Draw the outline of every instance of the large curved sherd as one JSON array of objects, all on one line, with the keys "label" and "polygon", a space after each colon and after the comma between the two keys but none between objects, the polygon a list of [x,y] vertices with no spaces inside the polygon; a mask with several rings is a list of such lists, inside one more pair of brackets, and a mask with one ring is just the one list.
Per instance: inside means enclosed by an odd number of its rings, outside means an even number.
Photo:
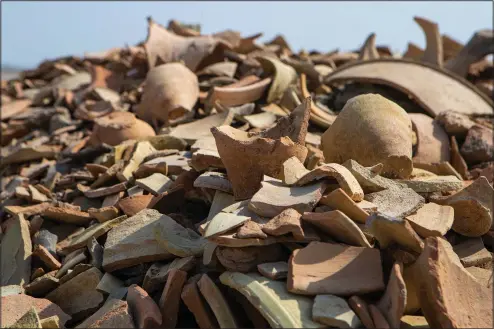
[{"label": "large curved sherd", "polygon": [[139,119],[137,119],[133,113],[120,111],[116,111],[95,120],[95,124],[89,143],[95,145],[103,143],[113,146],[117,145],[127,140],[134,139],[138,139],[148,137],[155,136],[155,132],[149,124]]},{"label": "large curved sherd", "polygon": [[418,113],[409,113],[413,126],[413,128],[417,135],[418,143],[416,153],[413,158],[414,163],[424,163],[426,164],[437,163],[450,160],[450,150],[449,137],[440,124],[432,118],[424,114]]},{"label": "large curved sherd", "polygon": [[147,75],[141,102],[137,109],[137,115],[147,121],[158,120],[167,123],[171,120],[176,120],[188,114],[196,103],[199,96],[199,88],[197,76],[185,66],[180,63],[169,63],[151,69]]},{"label": "large curved sherd", "polygon": [[413,169],[412,158],[412,126],[411,121],[406,112],[398,105],[377,94],[365,94],[351,98],[346,104],[334,122],[322,136],[322,147],[326,162],[342,163],[348,160],[352,159],[365,166],[372,166],[379,163],[384,164],[383,174],[393,177],[405,178],[409,177]]},{"label": "large curved sherd", "polygon": [[242,131],[229,126],[216,127],[211,129],[213,135],[216,141],[217,148],[227,172],[229,179],[232,183],[234,195],[237,200],[250,198],[260,189],[263,175],[266,175],[277,178],[281,176],[282,164],[291,157],[295,156],[302,162],[304,162],[308,152],[305,146],[295,143],[288,137],[282,137],[277,139],[249,137],[247,132]]}]

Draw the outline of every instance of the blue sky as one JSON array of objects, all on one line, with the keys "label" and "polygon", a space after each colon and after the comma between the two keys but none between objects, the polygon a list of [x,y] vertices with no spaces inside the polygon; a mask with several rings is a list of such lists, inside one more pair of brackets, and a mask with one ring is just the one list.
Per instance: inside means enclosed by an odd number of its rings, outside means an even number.
[{"label": "blue sky", "polygon": [[377,44],[389,45],[393,50],[405,51],[408,40],[424,47],[425,40],[421,30],[412,18],[417,15],[436,21],[440,27],[440,31],[464,43],[470,38],[474,31],[492,27],[492,1],[474,2],[470,1],[458,2],[294,2],[139,2],[60,2],[45,2],[1,1],[1,47],[2,63],[24,67],[34,67],[44,59],[73,54],[81,55],[86,51],[98,51],[127,44],[131,45],[145,39],[147,31],[146,17],[150,15],[159,23],[166,25],[170,19],[201,24],[203,33],[210,33],[228,29],[238,30],[245,36],[261,32],[265,33],[261,41],[269,40],[279,33],[283,34],[293,49],[329,51],[338,48],[342,50],[353,50],[360,46],[370,32],[375,32]]}]

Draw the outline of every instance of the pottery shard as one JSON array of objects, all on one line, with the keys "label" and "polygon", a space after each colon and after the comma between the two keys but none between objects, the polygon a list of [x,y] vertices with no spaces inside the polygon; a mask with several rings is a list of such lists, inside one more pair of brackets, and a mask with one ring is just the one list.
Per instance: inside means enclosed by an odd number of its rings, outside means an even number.
[{"label": "pottery shard", "polygon": [[348,160],[352,159],[365,166],[371,166],[381,162],[384,166],[383,173],[393,177],[406,178],[411,174],[413,168],[412,161],[412,125],[407,113],[398,105],[377,94],[366,94],[354,97],[347,101],[343,109],[333,123],[324,134],[322,138],[322,147],[326,162],[342,163]]},{"label": "pottery shard", "polygon": [[89,224],[92,218],[88,213],[73,209],[69,208],[64,208],[66,207],[61,208],[53,206],[50,206],[42,212],[42,216],[60,222],[68,224],[81,225],[81,226]]},{"label": "pottery shard", "polygon": [[299,181],[299,179],[309,173],[310,171],[305,168],[304,164],[299,161],[297,157],[291,157],[284,162],[282,166],[282,180],[285,184],[289,185],[293,185]]},{"label": "pottery shard", "polygon": [[439,123],[427,115],[420,113],[412,113],[408,114],[411,119],[414,130],[417,136],[417,149],[412,161],[420,163],[436,163],[450,160],[449,143],[449,137]]},{"label": "pottery shard", "polygon": [[358,206],[341,188],[335,190],[324,196],[320,199],[320,203],[342,212],[349,217],[354,221],[360,223],[365,223],[366,219],[369,215],[369,213],[363,209]]},{"label": "pottery shard", "polygon": [[[158,151],[154,147],[149,141],[143,141],[135,144],[132,149],[132,153],[130,159],[125,164],[122,170],[116,174],[119,180],[123,182],[127,181],[131,178],[133,174],[138,168],[146,157]],[[114,191],[113,193],[120,192],[118,191]]]},{"label": "pottery shard", "polygon": [[450,252],[451,247],[447,241],[438,237],[428,237],[426,241],[424,251],[413,266],[414,275],[419,282],[419,298],[422,311],[431,327],[432,328],[491,328],[493,321],[493,312],[492,308],[493,296],[492,286],[487,288],[478,282],[454,259],[455,255]]},{"label": "pottery shard", "polygon": [[176,258],[171,262],[167,264],[163,264],[157,263],[152,264],[146,273],[143,282],[143,289],[150,294],[152,294],[161,287],[163,287],[163,285],[167,279],[171,270],[176,269],[187,272],[191,270],[196,264],[194,256],[191,256],[183,258]]},{"label": "pottery shard", "polygon": [[242,225],[250,219],[250,217],[238,215],[230,213],[220,212],[211,219],[208,224],[203,235],[205,238],[209,238],[217,236],[230,230]]},{"label": "pottery shard", "polygon": [[403,263],[395,263],[392,268],[392,269],[385,292],[376,305],[386,318],[391,328],[399,328],[400,320],[404,313],[407,297],[407,292],[405,282],[403,278]]},{"label": "pottery shard", "polygon": [[137,285],[133,284],[128,288],[127,297],[127,301],[132,315],[135,320],[137,328],[147,329],[156,328],[160,327],[162,323],[162,316],[159,309],[157,305],[154,301],[147,293],[147,292]]},{"label": "pottery shard", "polygon": [[103,143],[113,146],[115,146],[127,140],[138,139],[156,135],[153,129],[148,123],[136,118],[134,114],[130,112],[119,111],[115,111],[102,117],[95,119],[95,124],[89,142],[89,144],[95,145]]},{"label": "pottery shard", "polygon": [[210,308],[202,296],[197,285],[197,282],[202,275],[198,274],[190,278],[185,284],[181,294],[181,298],[185,305],[186,305],[190,312],[192,312],[196,321],[200,329],[218,328],[218,324]]},{"label": "pottery shard", "polygon": [[438,176],[422,177],[416,178],[409,180],[399,180],[399,182],[404,184],[416,192],[421,193],[443,192],[450,191],[454,191],[463,188],[463,182],[455,176],[449,175],[451,176]]},{"label": "pottery shard", "polygon": [[79,274],[61,285],[46,296],[47,299],[61,306],[63,310],[72,316],[75,321],[86,317],[96,311],[104,301],[103,295],[95,289],[103,275],[97,268],[92,268]]},{"label": "pottery shard", "polygon": [[492,287],[493,283],[493,273],[492,269],[486,269],[473,266],[471,267],[466,268],[466,269],[469,273],[475,277],[475,278],[482,286],[487,287]]},{"label": "pottery shard", "polygon": [[369,305],[363,300],[359,297],[357,296],[353,296],[348,299],[348,304],[357,315],[362,323],[365,327],[366,328],[371,329],[375,328],[374,323],[371,316],[369,312]]},{"label": "pottery shard", "polygon": [[372,304],[370,306],[369,304],[369,309],[371,316],[376,328],[388,329],[391,328],[389,324],[384,316],[377,306],[376,306]]},{"label": "pottery shard", "polygon": [[128,216],[133,216],[139,212],[147,207],[153,197],[150,193],[147,195],[136,195],[125,198],[118,201],[117,206]]},{"label": "pottery shard", "polygon": [[122,300],[109,298],[101,308],[88,318],[76,327],[77,329],[82,328],[134,328],[134,321],[132,316],[129,311],[129,307],[127,302]]},{"label": "pottery shard", "polygon": [[194,73],[181,63],[167,63],[153,68],[148,72],[142,97],[141,102],[138,107],[136,113],[146,121],[157,120],[167,123],[172,120],[178,119],[188,114],[196,103],[199,95],[199,88],[197,76]]},{"label": "pottery shard", "polygon": [[317,295],[314,301],[312,312],[312,317],[314,321],[333,327],[340,328],[360,328],[361,323],[358,317],[343,298],[332,295]]},{"label": "pottery shard", "polygon": [[216,255],[221,264],[229,271],[246,272],[253,271],[258,264],[280,260],[282,256],[282,248],[278,243],[266,246],[257,246],[238,248],[225,247],[221,246],[216,248]]},{"label": "pottery shard", "polygon": [[490,161],[494,158],[494,153],[493,130],[483,126],[475,125],[469,129],[468,133],[464,142],[460,150],[462,155],[468,164],[476,164],[481,162]]},{"label": "pottery shard", "polygon": [[170,226],[178,225],[175,221],[166,215],[162,215],[157,211],[153,209],[144,209],[135,215],[129,218],[123,223],[113,228],[108,234],[105,246],[103,258],[103,269],[110,272],[115,270],[132,266],[145,262],[173,258],[174,256],[158,243],[158,241],[154,238],[156,229],[166,229]]},{"label": "pottery shard", "polygon": [[398,188],[402,188],[406,187],[406,185],[395,180],[390,179],[380,176],[380,172],[384,169],[382,164],[378,164],[372,167],[364,167],[354,160],[350,159],[343,163],[342,165],[347,168],[356,179],[362,188],[365,193],[378,192],[387,189]]},{"label": "pottery shard", "polygon": [[485,247],[482,240],[479,236],[478,238],[470,238],[460,243],[453,246],[453,249],[460,259],[461,264],[466,268],[473,266],[480,266],[492,263],[493,256],[491,254]]},{"label": "pottery shard", "polygon": [[166,176],[160,173],[155,173],[147,177],[136,180],[136,185],[142,188],[152,194],[156,196],[169,190],[173,184],[172,180]]},{"label": "pottery shard", "polygon": [[[289,270],[287,282],[287,287],[290,292],[307,295],[332,294],[343,296],[384,290],[383,275],[379,250],[375,249],[318,242],[311,242],[307,247],[293,251],[289,261]],[[365,269],[365,275],[363,275],[362,269]]]},{"label": "pottery shard", "polygon": [[401,318],[400,324],[400,328],[406,329],[421,328],[430,328],[426,319],[424,316],[418,316],[406,315]]},{"label": "pottery shard", "polygon": [[424,198],[411,189],[409,188],[404,188],[400,189],[390,189],[372,193],[365,195],[365,200],[374,203],[378,208],[380,212],[388,216],[402,218],[411,214],[420,208],[425,202]]},{"label": "pottery shard", "polygon": [[433,203],[428,203],[417,210],[417,212],[406,217],[406,219],[412,227],[421,237],[425,238],[429,236],[443,236],[451,229],[454,219],[454,211],[452,207],[448,206],[443,206]]},{"label": "pottery shard", "polygon": [[0,278],[1,276],[1,286],[14,285],[18,285],[22,286],[30,281],[31,269],[31,260],[32,244],[28,224],[23,215],[19,215],[14,218],[13,223],[7,232],[2,238]]},{"label": "pottery shard", "polygon": [[312,315],[313,299],[306,296],[302,296],[289,293],[286,288],[286,284],[282,281],[270,280],[254,273],[245,274],[236,272],[224,272],[220,277],[220,281],[224,284],[232,288],[237,290],[245,296],[254,307],[256,307],[272,328],[319,328],[325,326],[312,320]]},{"label": "pottery shard", "polygon": [[350,196],[352,200],[357,201],[357,202],[363,200],[364,196],[364,193],[359,183],[349,170],[343,166],[339,164],[333,163],[329,163],[316,168],[300,178],[295,184],[301,186],[322,178],[335,178],[341,188],[346,194]]},{"label": "pottery shard", "polygon": [[59,280],[53,276],[53,272],[50,272],[35,279],[28,284],[24,286],[26,293],[34,297],[43,297],[50,292],[59,286]]},{"label": "pottery shard", "polygon": [[468,115],[448,110],[440,113],[436,116],[435,120],[444,127],[444,129],[449,135],[453,135],[459,137],[463,137],[467,135],[469,129],[475,125],[475,122],[470,119]]},{"label": "pottery shard", "polygon": [[356,223],[349,218],[342,212],[338,210],[333,211],[316,213],[307,212],[303,214],[302,219],[314,225],[338,241],[351,245],[371,248],[372,247],[363,233]]},{"label": "pottery shard", "polygon": [[221,328],[238,328],[237,321],[222,293],[215,283],[211,279],[207,274],[203,274],[201,278],[198,280],[197,284],[201,293],[209,305],[213,312],[220,327]]},{"label": "pottery shard", "polygon": [[34,248],[33,255],[38,257],[50,270],[58,270],[61,266],[60,262],[43,246],[41,245],[36,245]]},{"label": "pottery shard", "polygon": [[162,316],[163,321],[162,323],[163,327],[168,328],[175,328],[177,322],[181,292],[187,278],[187,272],[175,269],[170,271],[169,276],[159,301],[159,306]]},{"label": "pottery shard", "polygon": [[115,218],[118,216],[118,210],[117,208],[113,206],[108,206],[110,207],[92,208],[88,209],[88,211],[89,215],[96,219],[101,223],[106,222]]},{"label": "pottery shard", "polygon": [[263,138],[278,139],[284,136],[289,137],[292,141],[301,145],[305,145],[305,141],[307,134],[308,125],[310,116],[311,98],[307,98],[291,112],[289,116],[281,117],[272,128],[267,129],[260,132],[250,134]]},{"label": "pottery shard", "polygon": [[65,313],[59,306],[46,299],[40,298],[36,298],[23,294],[16,295],[10,295],[6,296],[2,295],[1,302],[2,307],[0,309],[1,327],[6,328],[11,327],[15,323],[27,312],[33,307],[36,311],[40,318],[44,318],[52,316],[58,316],[60,320],[60,324],[64,326],[66,321],[70,320],[71,317]]},{"label": "pottery shard", "polygon": [[212,128],[212,133],[215,138],[218,150],[232,185],[236,199],[247,199],[253,196],[260,186],[264,174],[276,178],[281,177],[282,166],[283,162],[293,156],[296,156],[301,162],[305,161],[307,153],[307,149],[302,145],[294,143],[289,137],[283,137],[276,139],[249,137],[246,132],[227,126],[222,126],[218,128]]},{"label": "pottery shard", "polygon": [[270,235],[274,236],[278,236],[290,233],[294,236],[295,239],[303,240],[305,235],[301,223],[301,214],[292,208],[289,208],[284,210],[280,213],[274,217],[262,226],[262,231]]},{"label": "pottery shard", "polygon": [[292,208],[301,213],[310,211],[314,208],[321,198],[326,185],[322,182],[317,183],[300,187],[290,187],[286,186],[280,182],[273,180],[263,181],[261,189],[251,198],[248,206],[250,210],[261,216],[268,217],[272,217],[276,216],[286,209]]},{"label": "pottery shard", "polygon": [[380,213],[376,213],[367,218],[366,226],[370,232],[379,242],[380,248],[383,249],[395,243],[407,250],[419,253],[423,250],[423,242],[407,221],[403,219],[390,217]]},{"label": "pottery shard", "polygon": [[264,276],[270,279],[274,280],[283,279],[287,277],[288,271],[288,263],[281,261],[279,262],[275,262],[258,264],[257,267],[258,271]]},{"label": "pottery shard", "polygon": [[452,228],[457,233],[470,237],[475,237],[480,236],[486,233],[494,226],[492,217],[494,209],[493,208],[494,190],[485,177],[481,176],[472,183],[452,196],[447,197],[443,199],[438,199],[433,202],[453,207],[454,211],[454,220]]},{"label": "pottery shard", "polygon": [[245,222],[238,230],[235,235],[235,237],[240,239],[255,238],[265,239],[267,236],[262,230],[260,225],[254,221],[252,220],[248,220],[250,221]]},{"label": "pottery shard", "polygon": [[194,187],[199,188],[207,188],[211,189],[218,190],[228,193],[233,193],[232,185],[228,179],[225,174],[217,172],[207,172],[200,175],[194,182]]}]

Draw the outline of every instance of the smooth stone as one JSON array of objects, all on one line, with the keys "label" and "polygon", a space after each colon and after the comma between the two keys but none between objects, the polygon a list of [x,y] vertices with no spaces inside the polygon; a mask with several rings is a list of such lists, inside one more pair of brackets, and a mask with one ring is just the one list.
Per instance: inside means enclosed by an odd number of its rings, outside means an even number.
[{"label": "smooth stone", "polygon": [[360,320],[344,299],[333,295],[317,295],[315,298],[312,311],[312,317],[314,321],[333,327],[340,328],[359,328],[361,324]]}]

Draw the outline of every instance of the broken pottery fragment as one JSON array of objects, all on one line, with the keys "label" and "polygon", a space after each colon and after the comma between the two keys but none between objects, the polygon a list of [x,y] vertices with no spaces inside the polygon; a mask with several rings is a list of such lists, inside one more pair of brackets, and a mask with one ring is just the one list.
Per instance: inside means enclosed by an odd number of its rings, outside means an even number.
[{"label": "broken pottery fragment", "polygon": [[134,328],[134,320],[130,312],[129,307],[127,302],[117,299],[109,298],[102,307],[89,317],[86,319],[75,328]]},{"label": "broken pottery fragment", "polygon": [[41,328],[40,320],[36,310],[34,307],[31,307],[26,313],[13,324],[10,328]]},{"label": "broken pottery fragment", "polygon": [[419,163],[435,163],[450,160],[449,143],[449,137],[438,122],[432,118],[424,114],[418,113],[410,113],[408,114],[411,119],[413,129],[417,135],[417,150],[412,160]]},{"label": "broken pottery fragment", "polygon": [[238,215],[230,213],[221,212],[216,214],[207,225],[205,231],[203,235],[204,238],[208,238],[216,236],[226,232],[239,226],[250,220],[250,217]]},{"label": "broken pottery fragment", "polygon": [[297,74],[295,70],[291,67],[272,57],[266,56],[261,56],[256,58],[261,64],[265,72],[273,75],[273,81],[269,89],[266,101],[267,103],[271,103],[279,101],[285,91],[290,85],[295,83],[297,79]]},{"label": "broken pottery fragment", "polygon": [[137,170],[139,166],[143,161],[145,157],[156,152],[156,150],[152,144],[148,141],[143,141],[135,144],[132,148],[132,153],[130,158],[128,162],[126,162],[124,167],[122,171],[117,173],[118,179],[123,182],[128,181],[132,176],[133,172]]},{"label": "broken pottery fragment", "polygon": [[260,99],[272,81],[272,78],[266,78],[259,81],[255,81],[254,83],[246,85],[240,85],[240,82],[222,87],[218,86],[211,88],[206,100],[206,107],[211,107],[218,102],[225,106],[235,106],[244,104],[254,102]]},{"label": "broken pottery fragment", "polygon": [[480,266],[480,267],[491,264],[493,257],[490,252],[486,249],[482,240],[479,236],[478,238],[470,238],[460,243],[453,246],[453,249],[460,259],[461,264],[466,268],[474,266]]},{"label": "broken pottery fragment", "polygon": [[367,218],[366,226],[379,242],[380,248],[382,249],[386,248],[392,244],[395,243],[408,250],[419,253],[423,250],[423,242],[406,219],[394,218],[381,213],[376,213]]},{"label": "broken pottery fragment", "polygon": [[[153,209],[144,209],[135,215],[125,220],[125,222],[116,226],[109,232],[106,240],[103,258],[103,268],[109,272],[119,269],[129,267],[144,262],[173,258],[174,256],[158,243],[154,236],[154,231],[162,226],[165,229],[179,224],[166,215],[162,215],[157,211]],[[139,248],[134,247],[139,244]]]},{"label": "broken pottery fragment", "polygon": [[380,212],[388,216],[402,218],[413,213],[421,207],[425,202],[424,198],[418,194],[413,190],[409,188],[403,188],[399,189],[389,189],[364,195],[365,200],[374,203],[378,208]]},{"label": "broken pottery fragment", "polygon": [[68,208],[63,208],[52,206],[50,206],[42,212],[42,215],[47,218],[60,222],[69,224],[82,225],[87,225],[91,221],[92,217],[88,213]]},{"label": "broken pottery fragment", "polygon": [[314,300],[314,303],[312,311],[312,317],[314,321],[333,327],[340,328],[360,328],[361,323],[358,317],[343,298],[333,295],[317,295]]},{"label": "broken pottery fragment", "polygon": [[340,211],[349,217],[354,221],[360,223],[364,223],[369,215],[369,213],[361,208],[340,188],[335,190],[324,196],[320,199],[320,203],[327,206]]},{"label": "broken pottery fragment", "polygon": [[359,60],[362,60],[377,59],[380,57],[378,52],[376,48],[375,41],[376,36],[375,33],[371,33],[367,38],[361,48],[359,54]]},{"label": "broken pottery fragment", "polygon": [[401,318],[400,327],[401,328],[405,329],[422,328],[430,328],[426,319],[424,316],[418,316],[406,315]]},{"label": "broken pottery fragment", "polygon": [[23,215],[19,215],[14,218],[12,226],[2,238],[1,259],[1,268],[0,272],[1,282],[1,286],[14,285],[18,285],[22,286],[30,282],[31,268],[31,260],[32,244],[29,232],[28,224]]},{"label": "broken pottery fragment", "polygon": [[429,236],[443,236],[451,229],[454,219],[454,209],[449,206],[443,206],[433,203],[427,203],[420,208],[414,213],[405,217],[412,227],[421,237],[425,238]]},{"label": "broken pottery fragment", "polygon": [[228,110],[221,113],[215,114],[192,122],[179,125],[172,130],[169,135],[176,137],[181,138],[192,144],[192,143],[201,138],[211,136],[211,127],[218,127],[224,125],[230,125],[234,117],[234,112],[229,110]]},{"label": "broken pottery fragment", "polygon": [[288,271],[288,263],[284,262],[273,262],[269,263],[265,263],[259,264],[257,265],[257,269],[263,276],[273,280],[283,279],[287,277]]},{"label": "broken pottery fragment", "polygon": [[[426,38],[426,48],[421,58],[422,62],[426,62],[442,67],[443,65],[443,45],[439,31],[438,24],[424,18],[415,16],[414,21],[420,26],[424,33]],[[395,326],[390,323],[391,327]],[[395,325],[398,326],[399,324]]]},{"label": "broken pottery fragment", "polygon": [[101,279],[96,287],[97,291],[104,293],[108,295],[112,298],[121,299],[126,295],[127,289],[124,285],[123,281],[120,280],[114,276],[109,273],[105,273]]},{"label": "broken pottery fragment", "polygon": [[148,329],[160,327],[162,323],[162,316],[158,307],[154,301],[147,293],[147,292],[137,285],[133,284],[128,288],[127,297],[128,306],[135,321],[137,328]]},{"label": "broken pottery fragment", "polygon": [[272,217],[276,216],[286,209],[292,208],[301,213],[312,210],[321,198],[325,188],[325,183],[321,182],[300,187],[290,186],[285,186],[281,182],[273,180],[262,181],[262,187],[252,198],[249,203],[249,209],[261,216],[268,217]]},{"label": "broken pottery fragment", "polygon": [[494,197],[494,190],[485,177],[481,176],[474,181],[474,182],[458,192],[448,197],[443,198],[433,201],[436,203],[453,207],[454,211],[454,220],[452,228],[457,233],[470,237],[475,237],[483,235],[493,227],[493,206],[492,201]]},{"label": "broken pottery fragment", "polygon": [[369,305],[363,300],[359,297],[357,296],[353,296],[348,299],[348,304],[351,308],[357,315],[362,323],[365,327],[366,328],[371,329],[375,328],[374,323],[371,316],[369,312]]},{"label": "broken pottery fragment", "polygon": [[281,257],[281,247],[277,243],[265,246],[255,246],[240,248],[235,248],[220,246],[215,251],[217,257],[219,261],[226,269],[231,271],[246,272],[253,271],[259,263],[270,262],[279,260]]},{"label": "broken pottery fragment", "polygon": [[424,251],[414,265],[414,274],[419,281],[420,292],[418,296],[423,313],[432,328],[443,328],[490,327],[493,321],[492,300],[492,287],[486,288],[479,283],[453,258],[450,245],[446,240],[436,237],[428,237],[426,241]]},{"label": "broken pottery fragment", "polygon": [[52,273],[48,273],[35,279],[28,284],[24,286],[26,293],[31,296],[40,298],[45,296],[59,286],[59,279],[55,278]]},{"label": "broken pottery fragment", "polygon": [[61,285],[46,296],[47,299],[61,306],[63,310],[72,316],[73,320],[79,320],[85,318],[99,308],[99,307],[104,301],[103,295],[95,289],[103,275],[98,269],[93,268],[83,272]]},{"label": "broken pottery fragment", "polygon": [[404,184],[416,192],[421,193],[442,192],[459,190],[459,189],[463,188],[463,182],[455,176],[432,176],[430,177],[423,177],[415,178],[408,180],[398,180],[399,182]]},{"label": "broken pottery fragment", "polygon": [[493,141],[494,137],[492,128],[488,128],[480,125],[475,125],[469,129],[465,141],[460,150],[463,157],[468,164],[476,164],[481,162],[490,161],[494,158],[494,143]]},{"label": "broken pottery fragment", "polygon": [[197,284],[201,293],[211,308],[219,324],[220,328],[238,328],[237,321],[222,293],[217,286],[211,279],[207,274],[203,274],[201,278],[198,280]]},{"label": "broken pottery fragment", "polygon": [[90,144],[95,145],[103,143],[113,146],[117,145],[124,141],[131,139],[137,139],[156,135],[152,127],[147,123],[135,117],[134,113],[128,112],[116,111],[102,117],[95,119],[95,125],[89,141]]},{"label": "broken pottery fragment", "polygon": [[289,208],[284,210],[280,213],[274,217],[265,224],[261,228],[263,232],[269,235],[276,236],[283,235],[289,233],[293,235],[295,239],[303,240],[305,235],[302,227],[301,218],[301,214],[292,208]]},{"label": "broken pottery fragment", "polygon": [[[375,249],[317,242],[311,242],[308,246],[302,249],[294,250],[289,261],[289,269],[287,287],[290,292],[307,295],[332,294],[343,296],[384,290],[384,284],[379,251]],[[361,271],[363,268],[367,269],[364,276]]]},{"label": "broken pottery fragment", "polygon": [[181,292],[187,278],[187,272],[182,271],[177,269],[170,270],[170,272],[166,283],[158,304],[162,315],[162,324],[164,328],[175,328],[177,323],[180,299]]},{"label": "broken pottery fragment", "polygon": [[377,94],[367,94],[353,97],[347,102],[335,121],[322,136],[322,147],[326,162],[342,163],[348,160],[352,159],[365,166],[371,166],[381,162],[384,166],[383,173],[393,177],[406,178],[411,174],[413,167],[411,158],[412,154],[412,142],[411,138],[412,126],[411,121],[406,112],[395,103]]},{"label": "broken pottery fragment", "polygon": [[259,275],[251,273],[246,274],[235,272],[224,272],[220,277],[221,283],[239,291],[255,306],[273,328],[283,327],[284,328],[317,328],[325,326],[313,321],[311,313],[313,304],[312,299],[305,296],[296,295],[288,292],[285,283],[281,281],[270,280]]},{"label": "broken pottery fragment", "polygon": [[203,254],[204,248],[207,240],[206,240],[194,231],[188,228],[185,228],[174,221],[174,224],[170,224],[165,227],[155,227],[154,234],[156,241],[170,253],[179,257],[200,256]]},{"label": "broken pottery fragment", "polygon": [[200,175],[194,182],[194,187],[199,188],[207,188],[211,189],[218,190],[228,193],[233,193],[232,185],[228,179],[225,174],[217,172],[207,172]]},{"label": "broken pottery fragment", "polygon": [[176,269],[187,272],[191,270],[196,264],[194,256],[191,256],[183,258],[177,258],[167,264],[155,263],[152,264],[146,273],[143,282],[143,289],[147,291],[149,294],[153,294],[159,287],[163,287],[163,285],[167,279],[169,274],[172,269]]},{"label": "broken pottery fragment", "polygon": [[260,225],[254,221],[252,220],[248,220],[248,221],[242,224],[242,225],[235,234],[235,237],[240,239],[255,238],[265,239],[267,236],[262,230]]},{"label": "broken pottery fragment", "polygon": [[370,304],[369,307],[369,311],[376,328],[380,328],[387,329],[392,328],[389,324],[384,316],[377,306]]},{"label": "broken pottery fragment", "polygon": [[331,178],[335,178],[343,191],[353,200],[357,202],[363,200],[364,193],[358,182],[348,169],[341,165],[334,163],[328,163],[330,164],[325,164],[314,169],[302,177],[297,181],[296,185],[304,185],[315,180],[326,177]]},{"label": "broken pottery fragment", "polygon": [[309,173],[310,171],[306,169],[304,165],[296,157],[292,157],[283,162],[282,181],[287,185],[294,185],[302,177]]},{"label": "broken pottery fragment", "polygon": [[160,173],[155,173],[147,177],[136,180],[135,184],[140,187],[147,191],[156,196],[161,194],[167,191],[172,187],[173,181],[166,176]]},{"label": "broken pottery fragment", "polygon": [[58,270],[61,266],[60,262],[42,245],[36,245],[34,248],[32,255],[35,256],[42,261],[47,268],[51,271],[56,270]]},{"label": "broken pottery fragment", "polygon": [[277,178],[281,175],[281,167],[284,161],[292,156],[296,156],[300,161],[304,161],[307,154],[307,149],[303,146],[292,142],[289,137],[282,137],[276,140],[267,138],[248,137],[247,133],[231,127],[225,126],[217,128],[212,128],[212,133],[215,138],[219,153],[226,168],[229,179],[231,181],[235,197],[240,200],[252,197],[260,187],[260,183],[264,174]]},{"label": "broken pottery fragment", "polygon": [[316,226],[324,232],[329,234],[331,237],[340,242],[355,246],[367,247],[371,248],[372,247],[369,243],[364,234],[360,229],[355,222],[354,222],[342,212],[338,210],[320,213],[306,212],[303,214],[302,219]]},{"label": "broken pottery fragment", "polygon": [[120,209],[128,216],[133,216],[143,209],[147,208],[153,196],[150,194],[147,195],[136,195],[127,197],[118,201],[117,206]]},{"label": "broken pottery fragment", "polygon": [[96,219],[101,223],[111,220],[117,217],[119,212],[117,208],[113,206],[109,206],[111,207],[103,207],[98,209],[94,208],[89,208],[88,211],[89,215]]},{"label": "broken pottery fragment", "polygon": [[193,314],[198,326],[202,329],[217,328],[218,326],[216,319],[211,310],[202,296],[197,285],[197,281],[200,279],[201,275],[199,274],[190,278],[185,284],[181,294],[181,298],[184,303],[187,307]]},{"label": "broken pottery fragment", "polygon": [[493,274],[492,270],[491,270],[486,269],[478,267],[472,266],[465,269],[467,270],[467,271],[475,277],[475,278],[482,286],[487,287],[491,287],[493,284]]},{"label": "broken pottery fragment", "polygon": [[[403,91],[416,100],[426,112],[434,117],[446,108],[451,111],[467,114],[492,114],[492,101],[472,88],[471,84],[436,67],[419,62],[399,59],[380,59],[360,62],[356,61],[329,74],[325,79],[326,84],[331,85],[348,81],[361,82],[370,82],[391,87]],[[434,86],[441,86],[438,93],[430,94],[428,90],[434,89]],[[414,76],[414,80],[406,79],[410,76]]]},{"label": "broken pottery fragment", "polygon": [[376,305],[380,310],[387,320],[391,328],[399,328],[400,320],[404,313],[407,297],[407,292],[405,282],[403,278],[403,263],[398,263],[393,264],[389,280],[385,292]]}]

